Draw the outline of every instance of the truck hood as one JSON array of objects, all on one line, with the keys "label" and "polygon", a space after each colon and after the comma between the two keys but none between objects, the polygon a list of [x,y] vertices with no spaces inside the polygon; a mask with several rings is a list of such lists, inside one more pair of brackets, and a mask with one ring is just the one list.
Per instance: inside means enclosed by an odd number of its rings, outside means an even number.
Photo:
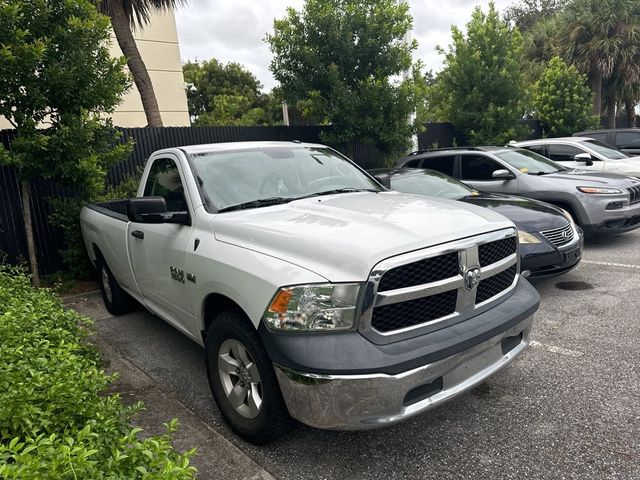
[{"label": "truck hood", "polygon": [[217,240],[260,252],[306,268],[333,282],[362,281],[367,279],[372,268],[382,260],[400,254],[479,234],[514,226],[506,218],[487,209],[450,200],[428,198],[392,192],[375,193],[360,192],[297,200],[283,205],[216,214],[211,223]]},{"label": "truck hood", "polygon": [[640,177],[640,157],[636,156],[628,158],[621,160],[608,160],[607,167],[608,171],[618,173],[623,175],[627,175],[636,177]]}]

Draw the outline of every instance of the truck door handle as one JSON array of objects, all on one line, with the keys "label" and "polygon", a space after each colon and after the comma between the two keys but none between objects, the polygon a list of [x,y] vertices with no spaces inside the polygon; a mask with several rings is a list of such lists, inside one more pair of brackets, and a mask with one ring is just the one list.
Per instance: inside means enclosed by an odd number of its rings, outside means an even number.
[{"label": "truck door handle", "polygon": [[134,230],[136,231],[132,231],[131,234],[133,237],[141,239],[144,239],[144,232],[143,232],[139,230]]}]

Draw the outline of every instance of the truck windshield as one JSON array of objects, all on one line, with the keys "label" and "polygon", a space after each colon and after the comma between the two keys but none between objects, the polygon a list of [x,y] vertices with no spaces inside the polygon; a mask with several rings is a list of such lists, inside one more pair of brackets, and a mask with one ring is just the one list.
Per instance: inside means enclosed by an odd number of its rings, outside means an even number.
[{"label": "truck windshield", "polygon": [[619,150],[608,145],[602,143],[596,140],[584,140],[584,144],[592,149],[592,150],[610,160],[621,160],[629,157],[626,154]]},{"label": "truck windshield", "polygon": [[541,155],[525,149],[510,149],[495,154],[497,157],[524,173],[534,175],[543,175],[566,170],[564,167]]},{"label": "truck windshield", "polygon": [[208,198],[218,211],[274,205],[302,198],[326,194],[359,191],[383,191],[379,185],[350,162],[329,148],[296,146],[279,146],[241,149],[237,150],[191,154],[191,160],[201,186]]}]

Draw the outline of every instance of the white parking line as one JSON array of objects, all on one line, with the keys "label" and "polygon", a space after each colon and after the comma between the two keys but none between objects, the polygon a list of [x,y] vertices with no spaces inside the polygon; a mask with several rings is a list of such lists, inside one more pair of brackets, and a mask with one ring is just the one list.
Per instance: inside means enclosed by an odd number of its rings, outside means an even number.
[{"label": "white parking line", "polygon": [[587,260],[583,260],[582,263],[585,264],[604,266],[618,267],[636,269],[640,270],[640,265],[625,264],[608,262],[592,261]]},{"label": "white parking line", "polygon": [[540,348],[547,351],[558,354],[571,357],[576,358],[582,357],[585,353],[572,350],[559,347],[542,344],[536,341],[531,341],[530,346],[534,348]]}]

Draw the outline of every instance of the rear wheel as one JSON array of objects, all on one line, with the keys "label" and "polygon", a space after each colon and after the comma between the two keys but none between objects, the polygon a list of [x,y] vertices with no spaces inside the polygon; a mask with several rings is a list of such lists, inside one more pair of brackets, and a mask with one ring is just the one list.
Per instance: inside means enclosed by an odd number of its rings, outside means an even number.
[{"label": "rear wheel", "polygon": [[128,312],[132,310],[134,305],[134,301],[120,286],[107,265],[104,261],[99,261],[97,265],[98,267],[98,272],[100,288],[105,306],[110,313],[114,315],[120,315]]},{"label": "rear wheel", "polygon": [[274,369],[255,329],[241,312],[234,311],[220,313],[213,321],[205,339],[207,373],[214,399],[227,423],[237,434],[252,443],[264,444],[277,438],[287,431],[291,421],[280,391]]}]

